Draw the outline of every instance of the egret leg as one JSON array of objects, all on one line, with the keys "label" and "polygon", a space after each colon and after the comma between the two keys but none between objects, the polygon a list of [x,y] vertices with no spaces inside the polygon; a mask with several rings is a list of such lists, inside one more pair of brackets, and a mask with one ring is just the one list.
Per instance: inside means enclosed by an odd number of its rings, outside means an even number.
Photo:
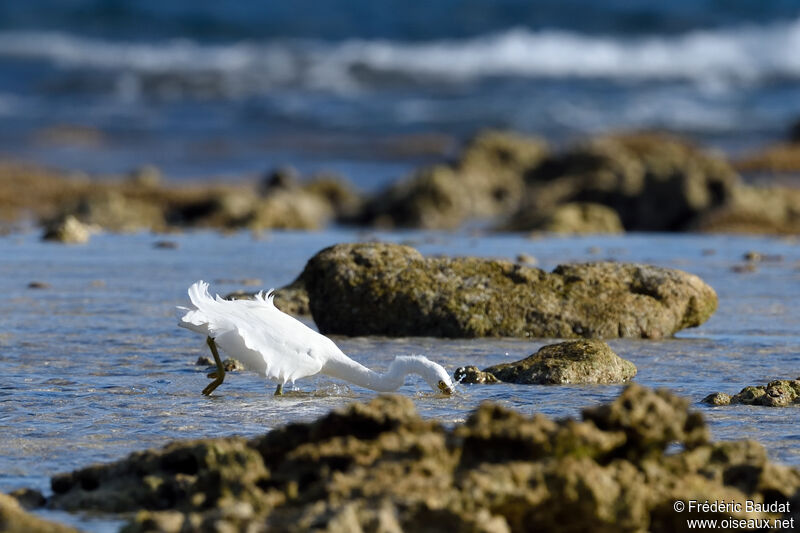
[{"label": "egret leg", "polygon": [[280,396],[283,395],[283,384],[281,384],[279,383],[276,388],[274,395],[276,396]]},{"label": "egret leg", "polygon": [[212,353],[217,367],[217,371],[209,375],[209,377],[215,377],[214,381],[204,388],[202,392],[205,395],[210,395],[224,380],[225,374],[225,370],[218,352],[214,339],[210,335],[207,339],[207,343]]}]

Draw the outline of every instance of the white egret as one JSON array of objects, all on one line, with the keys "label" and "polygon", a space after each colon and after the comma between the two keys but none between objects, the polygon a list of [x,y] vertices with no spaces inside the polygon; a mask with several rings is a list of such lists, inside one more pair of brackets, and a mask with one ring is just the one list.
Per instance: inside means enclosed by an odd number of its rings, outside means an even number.
[{"label": "white egret", "polygon": [[266,295],[258,293],[253,300],[227,300],[209,295],[207,282],[199,281],[190,286],[188,293],[194,308],[178,307],[186,312],[179,325],[206,336],[217,367],[208,377],[215,379],[201,392],[209,396],[223,381],[226,374],[216,347],[242,362],[244,366],[277,383],[276,395],[282,394],[283,385],[304,377],[321,374],[341,379],[372,390],[386,392],[396,390],[403,385],[407,374],[418,374],[436,391],[452,395],[453,383],[442,366],[422,356],[397,356],[383,375],[371,370],[345,355],[333,341],[276,308],[273,303],[273,290]]}]

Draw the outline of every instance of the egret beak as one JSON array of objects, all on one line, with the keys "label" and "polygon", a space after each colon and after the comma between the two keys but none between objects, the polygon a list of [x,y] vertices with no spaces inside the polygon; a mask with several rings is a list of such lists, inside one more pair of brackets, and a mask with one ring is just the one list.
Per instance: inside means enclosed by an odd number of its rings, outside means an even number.
[{"label": "egret beak", "polygon": [[443,393],[447,395],[451,395],[453,394],[453,390],[445,384],[441,382],[438,385],[439,390]]}]

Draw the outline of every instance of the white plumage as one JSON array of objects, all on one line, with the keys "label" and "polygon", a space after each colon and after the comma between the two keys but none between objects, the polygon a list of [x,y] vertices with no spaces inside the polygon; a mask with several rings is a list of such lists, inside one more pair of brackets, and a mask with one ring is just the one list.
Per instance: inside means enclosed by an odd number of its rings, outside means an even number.
[{"label": "white plumage", "polygon": [[273,306],[273,290],[266,295],[258,293],[253,300],[227,300],[209,295],[207,282],[198,281],[189,288],[188,293],[194,308],[178,307],[186,311],[179,325],[208,337],[208,343],[216,360],[218,371],[210,376],[218,379],[203,391],[207,395],[221,384],[225,373],[215,349],[215,345],[250,369],[279,384],[277,394],[282,390],[282,385],[319,373],[346,380],[373,390],[384,391],[395,390],[403,385],[405,376],[410,373],[420,374],[435,391],[452,393],[453,385],[446,371],[439,365],[421,356],[397,356],[385,374],[379,374],[350,359],[329,339]]}]

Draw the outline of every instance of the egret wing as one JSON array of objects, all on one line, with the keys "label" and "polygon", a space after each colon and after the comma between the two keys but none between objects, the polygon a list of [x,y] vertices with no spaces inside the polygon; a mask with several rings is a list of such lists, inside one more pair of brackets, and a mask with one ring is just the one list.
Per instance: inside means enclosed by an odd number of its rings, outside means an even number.
[{"label": "egret wing", "polygon": [[331,349],[338,350],[333,342],[277,309],[272,302],[272,296],[257,295],[256,300],[224,300],[219,297],[213,298],[208,294],[208,285],[203,282],[197,282],[189,288],[189,296],[196,309],[190,310],[183,316],[180,325],[201,333],[206,333],[214,338],[219,347],[228,354],[240,360],[246,367],[281,383],[289,382],[318,373],[324,364],[327,354]]}]

